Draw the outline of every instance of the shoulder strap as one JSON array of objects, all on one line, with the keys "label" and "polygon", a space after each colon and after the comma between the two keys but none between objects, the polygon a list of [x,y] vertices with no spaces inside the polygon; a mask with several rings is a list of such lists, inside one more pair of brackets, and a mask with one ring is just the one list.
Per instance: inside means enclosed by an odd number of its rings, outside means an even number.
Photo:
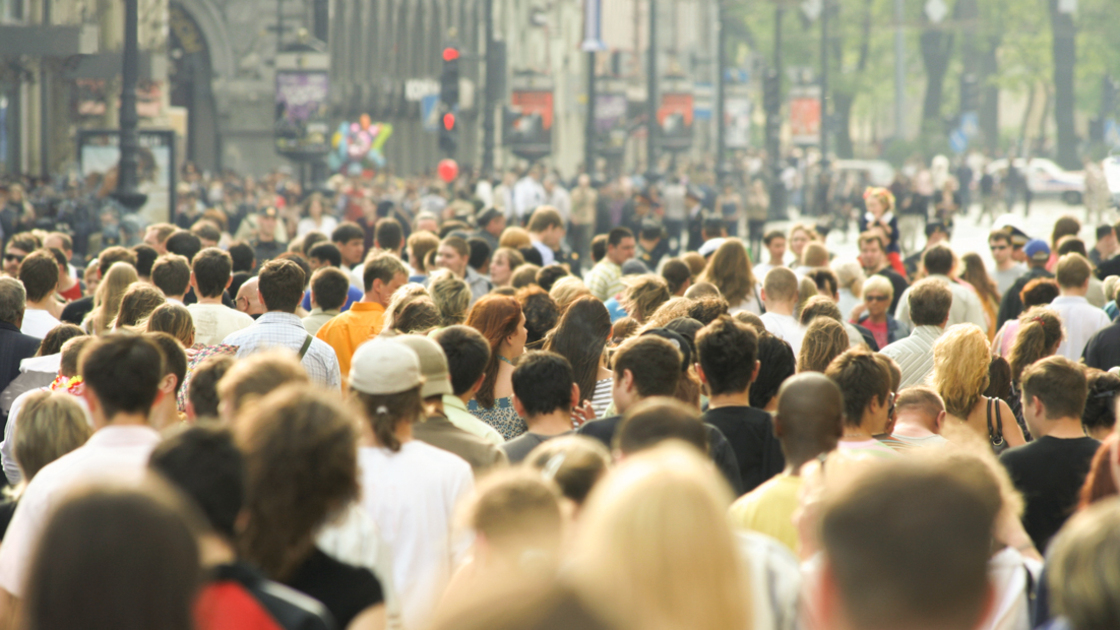
[{"label": "shoulder strap", "polygon": [[[998,398],[987,398],[988,403],[987,410],[987,420],[990,439],[992,444],[997,447],[1002,446],[1004,442],[1004,438],[1002,432],[1002,425],[1001,412]],[[995,424],[993,428],[992,420],[992,410],[994,405],[995,411]]]},{"label": "shoulder strap", "polygon": [[300,360],[302,361],[310,346],[312,344],[313,338],[310,334],[306,334],[306,338],[299,351],[298,355]]}]

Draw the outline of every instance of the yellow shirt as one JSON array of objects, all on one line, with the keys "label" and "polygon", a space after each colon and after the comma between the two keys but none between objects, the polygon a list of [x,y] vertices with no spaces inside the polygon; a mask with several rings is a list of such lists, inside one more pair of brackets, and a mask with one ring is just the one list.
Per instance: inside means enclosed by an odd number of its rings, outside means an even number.
[{"label": "yellow shirt", "polygon": [[801,477],[780,473],[733,503],[729,510],[731,520],[734,525],[770,536],[787,546],[795,554],[799,551],[799,536],[793,521],[793,515],[799,505],[799,496],[803,481]]},{"label": "yellow shirt", "polygon": [[329,344],[335,350],[344,384],[349,376],[351,359],[358,346],[381,332],[385,310],[381,304],[369,302],[353,302],[349,310],[333,318],[321,327],[315,336]]}]

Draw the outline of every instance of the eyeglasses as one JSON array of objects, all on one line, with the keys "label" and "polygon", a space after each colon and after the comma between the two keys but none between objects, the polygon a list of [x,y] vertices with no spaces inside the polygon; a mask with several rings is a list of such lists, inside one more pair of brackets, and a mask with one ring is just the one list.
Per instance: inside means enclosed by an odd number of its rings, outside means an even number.
[{"label": "eyeglasses", "polygon": [[991,245],[990,247],[991,251],[1002,251],[1008,249],[1008,246],[1004,245]]},{"label": "eyeglasses", "polygon": [[21,264],[25,257],[17,254],[8,253],[4,255],[4,259],[6,262],[10,262],[14,261]]},{"label": "eyeglasses", "polygon": [[878,295],[869,295],[865,297],[865,301],[878,302],[884,302],[889,300],[888,296]]}]

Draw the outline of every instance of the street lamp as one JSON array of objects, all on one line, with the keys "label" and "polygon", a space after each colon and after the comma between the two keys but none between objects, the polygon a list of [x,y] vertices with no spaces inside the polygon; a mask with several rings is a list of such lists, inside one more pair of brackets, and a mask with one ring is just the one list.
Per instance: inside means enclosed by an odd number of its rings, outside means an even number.
[{"label": "street lamp", "polygon": [[125,16],[121,103],[119,117],[120,134],[118,176],[117,187],[113,197],[123,206],[131,211],[136,211],[147,201],[147,195],[139,191],[137,174],[139,149],[138,130],[138,120],[136,94],[138,79],[138,0],[124,0]]}]

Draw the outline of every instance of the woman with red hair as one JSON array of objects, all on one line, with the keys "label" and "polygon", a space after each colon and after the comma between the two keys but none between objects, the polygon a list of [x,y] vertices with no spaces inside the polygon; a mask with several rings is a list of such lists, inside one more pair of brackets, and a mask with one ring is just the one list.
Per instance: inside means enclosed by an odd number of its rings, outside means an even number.
[{"label": "woman with red hair", "polygon": [[490,344],[491,353],[480,388],[468,406],[468,411],[497,430],[507,440],[514,438],[527,431],[527,426],[513,408],[511,376],[517,360],[523,352],[527,337],[526,320],[518,301],[512,297],[500,295],[488,295],[479,300],[471,309],[466,324],[480,332]]},{"label": "woman with red hair", "polygon": [[871,230],[881,233],[886,244],[885,250],[891,266],[905,278],[907,274],[900,253],[898,218],[892,213],[895,206],[895,198],[889,189],[880,187],[869,187],[863,194],[867,211],[859,219],[859,227],[861,233]]}]

